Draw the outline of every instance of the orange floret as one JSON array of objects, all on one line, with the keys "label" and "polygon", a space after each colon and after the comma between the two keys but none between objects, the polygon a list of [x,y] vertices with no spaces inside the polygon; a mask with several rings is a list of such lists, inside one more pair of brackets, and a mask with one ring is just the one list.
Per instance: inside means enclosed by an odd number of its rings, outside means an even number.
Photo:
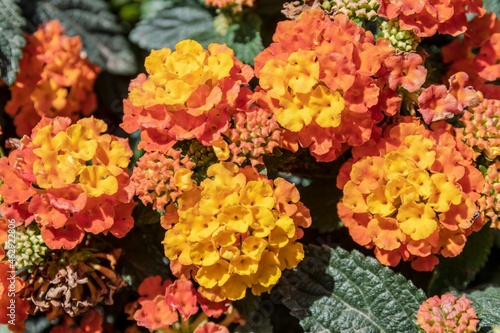
[{"label": "orange floret", "polygon": [[73,123],[82,116],[88,116],[94,111],[97,102],[93,89],[94,82],[100,70],[97,66],[91,63],[83,56],[80,36],[71,37],[64,35],[64,29],[58,21],[50,21],[43,25],[32,35],[26,37],[26,44],[19,65],[20,69],[15,82],[10,88],[12,98],[7,104],[5,108],[6,113],[13,117],[16,131],[19,136],[30,134],[32,129],[43,116],[53,118],[57,116],[69,117]]},{"label": "orange floret", "polygon": [[443,126],[433,131],[427,130],[418,120],[405,117],[402,123],[388,127],[376,143],[369,143],[352,149],[353,159],[341,168],[337,186],[343,190],[344,196],[338,206],[339,215],[355,241],[368,248],[375,248],[375,254],[381,263],[391,266],[397,265],[401,261],[412,261],[412,267],[417,270],[430,271],[438,262],[437,256],[454,257],[460,254],[465,244],[467,236],[481,228],[484,223],[483,219],[476,216],[479,209],[476,204],[484,185],[484,180],[479,171],[474,167],[472,151],[453,136],[449,127]]},{"label": "orange floret", "polygon": [[93,118],[84,118],[71,125],[71,118],[57,117],[53,119],[43,118],[33,130],[31,137],[25,136],[18,148],[13,150],[7,158],[0,159],[0,179],[5,183],[0,189],[4,201],[0,206],[0,211],[7,217],[22,221],[27,225],[34,221],[40,227],[43,240],[50,249],[71,249],[81,242],[86,231],[96,234],[110,232],[117,237],[123,237],[132,227],[134,223],[131,212],[135,204],[132,200],[133,192],[127,170],[132,153],[126,140],[102,133],[108,129],[104,121]]},{"label": "orange floret", "polygon": [[380,38],[375,42],[373,35],[357,25],[346,16],[339,14],[332,19],[319,9],[312,9],[301,13],[296,20],[280,22],[273,37],[273,43],[255,58],[255,72],[261,88],[275,101],[270,106],[278,122],[284,129],[284,146],[295,151],[298,146],[308,148],[317,161],[331,161],[335,159],[350,146],[357,146],[369,141],[376,125],[385,115],[394,115],[397,111],[400,99],[396,91],[400,86],[414,93],[423,84],[426,74],[422,57],[415,53],[407,54],[396,51],[386,39]]}]

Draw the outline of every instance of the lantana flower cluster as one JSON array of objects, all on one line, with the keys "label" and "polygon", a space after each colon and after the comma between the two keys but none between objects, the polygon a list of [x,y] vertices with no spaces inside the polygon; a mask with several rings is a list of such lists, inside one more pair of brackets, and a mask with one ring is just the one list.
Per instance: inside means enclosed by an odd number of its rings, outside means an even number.
[{"label": "lantana flower cluster", "polygon": [[240,169],[234,163],[224,162],[210,166],[207,171],[207,178],[197,187],[190,191],[184,193],[177,199],[178,205],[177,216],[171,216],[176,220],[171,229],[167,231],[163,242],[167,258],[182,266],[181,271],[189,271],[199,285],[203,296],[214,301],[235,300],[243,298],[248,287],[257,295],[267,292],[278,282],[282,270],[294,268],[302,259],[304,255],[302,245],[295,241],[303,236],[300,227],[308,227],[311,222],[308,209],[299,201],[299,194],[295,186],[280,178],[272,181],[260,176],[252,168]]},{"label": "lantana flower cluster", "polygon": [[332,19],[325,15],[324,11],[316,8],[304,12],[295,20],[280,22],[273,37],[273,43],[255,58],[255,72],[261,86],[274,101],[271,107],[279,124],[284,128],[284,146],[294,151],[301,147],[308,148],[317,161],[333,161],[350,146],[358,146],[370,140],[375,126],[386,115],[393,115],[398,111],[401,99],[396,90],[401,86],[409,92],[415,92],[423,84],[427,72],[423,65],[423,58],[416,53],[400,53],[384,38],[375,39],[372,33],[362,28],[342,14],[338,14]]},{"label": "lantana flower cluster", "polygon": [[74,122],[82,116],[89,116],[96,107],[96,96],[93,90],[94,82],[100,70],[98,66],[91,63],[83,56],[82,44],[80,36],[70,37],[65,35],[63,27],[58,21],[49,21],[39,28],[33,35],[27,36],[26,43],[19,65],[20,69],[15,82],[10,88],[12,97],[5,107],[5,112],[14,118],[14,123],[18,136],[29,135],[32,129],[43,116],[53,118],[57,116],[69,117]]},{"label": "lantana flower cluster", "polygon": [[439,261],[437,256],[454,257],[461,253],[469,235],[483,226],[483,219],[478,215],[479,209],[477,203],[484,185],[484,179],[480,171],[474,167],[472,150],[454,137],[448,129],[442,128],[432,131],[428,130],[417,120],[405,117],[400,124],[387,128],[377,142],[372,141],[362,146],[353,148],[353,158],[343,166],[337,180],[337,186],[343,190],[343,197],[338,206],[339,216],[349,230],[350,234],[356,242],[368,248],[374,248],[375,255],[382,264],[394,266],[401,261],[411,261],[413,269],[430,272]]},{"label": "lantana flower cluster", "polygon": [[437,33],[455,36],[466,31],[467,27],[467,19],[466,14],[475,14],[481,17],[486,12],[484,8],[481,0],[453,0],[442,2],[437,2],[430,0],[415,1],[409,0],[396,1],[386,0],[379,0],[380,6],[378,10],[378,15],[388,19],[393,19],[397,18],[401,27],[406,30],[412,30],[417,36],[424,37],[430,37]]},{"label": "lantana flower cluster", "polygon": [[132,154],[127,140],[103,133],[108,128],[104,121],[93,118],[84,118],[71,126],[71,118],[57,117],[53,119],[43,118],[34,129],[30,137],[26,136],[19,141],[17,149],[12,150],[9,156],[0,159],[0,178],[3,182],[0,193],[4,201],[0,206],[0,212],[6,217],[26,226],[33,222],[40,228],[43,240],[50,249],[72,249],[82,240],[85,232],[96,234],[110,232],[117,237],[123,237],[134,225],[131,213],[135,203],[131,200],[134,192],[130,184],[127,168]]},{"label": "lantana flower cluster", "polygon": [[479,320],[471,301],[463,295],[458,299],[454,294],[445,294],[440,297],[435,295],[422,303],[417,313],[417,324],[422,332],[429,333],[447,332],[454,333],[470,333],[477,332],[477,328]]},{"label": "lantana flower cluster", "polygon": [[141,129],[141,141],[138,148],[148,151],[156,150],[165,153],[178,141],[196,139],[206,146],[221,138],[221,134],[228,128],[232,115],[245,105],[252,93],[247,87],[249,80],[254,76],[251,67],[242,63],[234,57],[234,52],[225,45],[211,44],[206,51],[197,41],[185,40],[177,44],[174,51],[167,48],[152,51],[145,61],[145,65],[148,76],[141,74],[131,82],[129,96],[124,102],[124,116],[122,126],[129,133]]},{"label": "lantana flower cluster", "polygon": [[[227,327],[240,317],[229,301],[219,302],[211,302],[196,291],[191,281],[183,278],[172,281],[167,279],[162,281],[161,276],[149,276],[139,285],[138,292],[140,297],[137,303],[129,305],[132,318],[137,321],[137,325],[148,328],[151,332],[157,330],[170,332],[217,333],[229,333]],[[208,320],[211,318],[217,319],[224,315],[224,319],[218,323]]]},{"label": "lantana flower cluster", "polygon": [[491,82],[500,78],[500,22],[494,13],[488,13],[483,16],[475,16],[467,25],[467,31],[463,34],[463,38],[458,38],[443,47],[443,62],[448,65],[448,77],[459,71],[466,72],[470,78],[470,83],[476,90],[480,90],[487,99],[500,99],[500,88]]}]

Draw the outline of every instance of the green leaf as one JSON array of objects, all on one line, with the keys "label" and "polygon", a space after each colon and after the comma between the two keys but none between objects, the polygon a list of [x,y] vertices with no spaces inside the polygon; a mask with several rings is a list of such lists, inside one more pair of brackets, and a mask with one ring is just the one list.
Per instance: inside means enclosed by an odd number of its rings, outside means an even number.
[{"label": "green leaf", "polygon": [[174,1],[170,0],[143,0],[140,5],[141,15],[141,19],[143,19],[156,16],[156,14],[160,11],[173,6],[174,5]]},{"label": "green leaf", "polygon": [[153,209],[151,205],[145,205],[141,203],[143,202],[139,202],[137,206],[135,208],[133,212],[134,220],[135,220],[137,224],[145,225],[150,224],[159,223],[161,218],[161,214],[158,211]]},{"label": "green leaf", "polygon": [[271,322],[270,317],[274,309],[274,304],[269,300],[262,302],[260,297],[247,293],[247,295],[244,299],[234,302],[233,304],[238,311],[246,320],[245,324],[237,327],[234,333],[273,333],[273,328]]},{"label": "green leaf", "polygon": [[53,20],[59,20],[65,28],[67,34],[71,36],[77,35],[81,37],[85,51],[90,61],[98,65],[102,68],[114,74],[127,75],[131,75],[136,74],[137,70],[136,59],[125,36],[121,35],[124,33],[122,26],[118,23],[115,15],[109,11],[108,5],[106,1],[100,0],[87,1],[85,0],[38,0],[34,1],[22,0],[26,8],[30,8],[34,6],[34,14],[33,19],[35,24],[38,25],[46,21]]},{"label": "green leaf", "polygon": [[250,14],[245,16],[241,22],[230,25],[224,39],[225,43],[231,48],[233,49],[237,58],[242,61],[253,66],[255,56],[264,49],[260,32],[262,22],[258,15],[254,14]]},{"label": "green leaf", "polygon": [[26,23],[16,0],[0,0],[0,71],[1,77],[6,84],[10,86],[15,82],[16,76],[19,70],[19,60],[22,55],[22,49],[25,45],[25,41],[22,30]]},{"label": "green leaf", "polygon": [[306,256],[302,263],[293,271],[285,273],[278,287],[283,296],[283,303],[291,310],[291,314],[300,319],[300,323],[306,332],[339,332],[346,333],[353,332],[377,333],[381,332],[408,333],[419,331],[414,322],[416,313],[420,305],[426,298],[425,294],[402,276],[383,266],[375,258],[366,257],[356,250],[349,252],[340,248],[333,249],[326,246],[319,247],[310,245],[306,249]]},{"label": "green leaf", "polygon": [[428,290],[429,295],[441,294],[450,289],[464,290],[475,277],[478,272],[486,264],[491,249],[493,245],[493,229],[488,225],[483,226],[481,230],[472,234],[467,238],[467,242],[461,254],[453,258],[440,258],[440,262],[435,268]]},{"label": "green leaf", "polygon": [[495,13],[497,17],[500,17],[500,2],[497,0],[483,0],[483,6],[487,11]]},{"label": "green leaf", "polygon": [[480,319],[480,327],[487,329],[492,327],[490,326],[500,325],[500,287],[491,287],[481,291],[475,291],[465,296],[472,301],[474,306],[476,310],[476,313]]},{"label": "green leaf", "polygon": [[200,7],[193,7],[183,6],[160,10],[154,17],[149,17],[139,22],[130,33],[130,40],[145,50],[158,49],[165,47],[173,49],[176,43],[182,40],[191,38],[196,35],[206,31],[214,29],[212,16],[207,10]]}]

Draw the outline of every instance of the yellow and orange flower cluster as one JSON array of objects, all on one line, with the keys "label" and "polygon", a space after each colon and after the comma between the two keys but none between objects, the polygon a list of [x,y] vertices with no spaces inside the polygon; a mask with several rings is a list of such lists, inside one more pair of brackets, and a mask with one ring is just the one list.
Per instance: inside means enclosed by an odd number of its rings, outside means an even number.
[{"label": "yellow and orange flower cluster", "polygon": [[482,92],[485,98],[494,99],[500,99],[500,86],[491,83],[500,77],[500,22],[494,13],[488,13],[481,17],[475,17],[467,24],[468,28],[463,37],[455,39],[449,44],[443,47],[443,63],[449,64],[447,76],[450,76],[460,71],[466,72],[470,77],[469,82],[475,89]]},{"label": "yellow and orange flower cluster", "polygon": [[80,37],[69,37],[64,34],[64,29],[58,21],[49,21],[32,35],[26,37],[26,45],[19,63],[20,69],[16,81],[10,88],[12,98],[7,104],[5,108],[6,113],[13,117],[18,136],[30,134],[32,129],[43,116],[53,118],[57,116],[68,117],[74,122],[82,116],[89,116],[94,110],[96,106],[96,98],[93,88],[94,82],[100,70],[97,66],[91,63],[82,56],[82,45]]},{"label": "yellow and orange flower cluster", "polygon": [[[218,303],[209,301],[201,295],[197,293],[191,281],[181,278],[172,283],[170,280],[162,280],[160,276],[152,276],[146,278],[141,284],[138,289],[140,296],[138,303],[139,308],[131,314],[138,325],[148,328],[150,331],[165,330],[168,332],[185,332],[202,333],[206,332],[221,333],[230,333],[226,326],[232,323],[239,316],[230,303],[226,301]],[[218,324],[210,321],[206,321],[208,317],[218,318],[226,314],[225,320]],[[199,312],[200,308],[203,312],[197,316],[194,316]]]},{"label": "yellow and orange flower cluster", "polygon": [[421,56],[415,53],[405,53],[397,52],[387,39],[380,38],[375,42],[373,34],[365,30],[342,14],[337,15],[331,20],[321,9],[312,9],[302,13],[296,20],[279,23],[271,45],[255,58],[255,73],[259,78],[260,85],[275,102],[271,109],[280,125],[286,129],[284,133],[284,145],[295,151],[299,146],[308,148],[318,161],[331,161],[335,159],[350,146],[358,146],[370,140],[374,126],[386,115],[393,115],[397,112],[401,100],[396,91],[400,86],[412,93],[420,88],[425,79],[426,73]]},{"label": "yellow and orange flower cluster", "polygon": [[295,186],[280,178],[273,182],[257,174],[252,168],[240,169],[234,163],[223,162],[211,165],[207,171],[207,178],[197,187],[190,191],[185,192],[177,199],[178,205],[176,220],[172,228],[167,231],[163,243],[165,247],[165,255],[172,261],[182,267],[181,271],[191,270],[194,278],[200,285],[200,292],[209,299],[216,301],[241,299],[245,296],[247,288],[251,288],[253,293],[257,295],[271,290],[281,276],[281,270],[294,268],[304,257],[302,245],[295,241],[302,237],[303,231],[298,227],[308,227],[311,221],[308,209],[299,200],[299,194]]},{"label": "yellow and orange flower cluster", "polygon": [[145,66],[148,76],[141,74],[131,82],[129,96],[124,102],[124,116],[122,126],[129,133],[141,129],[141,141],[138,148],[150,151],[155,150],[165,153],[179,140],[197,139],[204,145],[208,146],[221,137],[221,133],[227,129],[232,115],[246,104],[252,93],[246,86],[253,75],[251,67],[243,64],[234,57],[234,52],[225,45],[211,44],[206,51],[198,42],[191,40],[183,40],[177,44],[174,51],[167,48],[152,51],[145,61]]},{"label": "yellow and orange flower cluster", "polygon": [[370,142],[363,146],[353,148],[353,159],[343,166],[336,184],[344,193],[338,208],[339,215],[355,241],[368,248],[375,248],[375,254],[381,263],[391,266],[397,265],[401,260],[411,261],[414,269],[422,271],[430,271],[439,261],[436,255],[447,257],[454,257],[460,254],[470,234],[483,226],[483,218],[477,218],[479,209],[476,205],[484,184],[484,177],[473,165],[473,152],[445,128],[430,131],[417,121],[410,118],[403,118],[404,122],[386,129],[378,142]]},{"label": "yellow and orange flower cluster", "polygon": [[4,200],[0,207],[0,212],[9,219],[13,219],[19,224],[27,225],[34,221],[40,226],[42,238],[50,249],[72,249],[82,240],[85,232],[97,234],[110,232],[117,237],[123,237],[133,226],[134,222],[131,216],[131,212],[135,204],[132,200],[133,192],[127,170],[132,153],[128,145],[128,141],[108,134],[101,134],[108,128],[104,121],[93,118],[83,118],[71,126],[71,118],[57,117],[53,119],[43,118],[33,130],[31,137],[26,136],[21,139],[19,147],[11,152],[9,156],[0,159],[0,178],[4,184],[0,188],[0,194]]},{"label": "yellow and orange flower cluster", "polygon": [[385,0],[379,0],[380,6],[378,12],[379,16],[390,19],[398,18],[400,26],[406,30],[412,30],[417,36],[424,37],[429,37],[434,35],[438,32],[441,34],[447,34],[455,36],[466,31],[467,27],[467,19],[466,14],[473,13],[481,16],[486,12],[482,5],[482,0],[454,0],[442,1],[424,0],[420,1],[406,0],[397,1]]}]

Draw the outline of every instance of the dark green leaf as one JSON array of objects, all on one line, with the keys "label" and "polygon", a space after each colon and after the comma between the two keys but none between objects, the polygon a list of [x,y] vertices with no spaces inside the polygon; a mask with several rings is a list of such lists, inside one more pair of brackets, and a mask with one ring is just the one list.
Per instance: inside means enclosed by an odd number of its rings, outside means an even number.
[{"label": "dark green leaf", "polygon": [[116,16],[110,12],[106,1],[100,0],[87,1],[85,0],[40,0],[34,1],[22,0],[26,7],[34,6],[34,13],[33,20],[37,25],[50,20],[59,20],[65,28],[68,35],[74,36],[76,35],[81,36],[85,52],[87,53],[89,60],[95,63],[105,70],[114,74],[127,75],[134,75],[137,71],[137,66],[135,57],[126,38],[122,35],[123,31],[122,27],[118,24]]},{"label": "dark green leaf", "polygon": [[306,257],[297,269],[286,273],[278,286],[283,295],[283,303],[291,310],[291,314],[300,319],[300,323],[306,332],[340,332],[345,333],[354,332],[377,333],[381,332],[408,333],[419,331],[414,322],[416,313],[420,305],[426,298],[425,294],[402,276],[383,266],[373,258],[366,257],[357,251],[349,252],[340,248],[333,249],[326,246],[320,247],[311,245],[306,248]]},{"label": "dark green leaf", "polygon": [[494,12],[498,18],[499,16],[500,18],[500,2],[497,0],[483,0],[483,7],[490,12]]},{"label": "dark green leaf", "polygon": [[262,302],[260,298],[249,293],[247,295],[244,299],[234,302],[233,304],[238,311],[245,319],[246,323],[235,330],[236,333],[273,333],[273,326],[272,328],[270,317],[274,308],[274,304],[270,301],[268,301],[270,306],[267,306],[266,303]]},{"label": "dark green leaf", "polygon": [[253,65],[255,56],[264,49],[260,32],[262,22],[258,15],[254,14],[250,14],[245,16],[241,22],[230,25],[228,31],[224,37],[224,40],[228,46],[234,50],[236,57],[245,63]]},{"label": "dark green leaf", "polygon": [[160,10],[154,17],[149,17],[139,22],[130,33],[130,40],[145,50],[158,49],[165,47],[174,48],[175,44],[182,40],[192,38],[196,35],[206,31],[214,29],[212,16],[207,10],[200,7],[192,7],[184,6]]},{"label": "dark green leaf", "polygon": [[450,289],[464,290],[473,279],[486,262],[491,249],[493,245],[493,229],[486,224],[481,230],[471,235],[467,238],[467,242],[462,252],[459,256],[452,258],[440,258],[440,262],[435,269],[428,290],[429,295],[441,294]]},{"label": "dark green leaf", "polygon": [[1,77],[6,84],[10,86],[15,82],[16,76],[19,70],[19,60],[22,55],[22,49],[26,43],[23,34],[23,28],[26,23],[24,18],[21,14],[17,1],[13,0],[0,0],[0,71]]},{"label": "dark green leaf", "polygon": [[134,219],[135,220],[137,224],[141,224],[145,225],[148,224],[159,223],[161,218],[161,214],[157,211],[152,208],[151,205],[145,205],[140,202],[139,202],[138,206],[136,206],[133,213]]},{"label": "dark green leaf", "polygon": [[159,12],[167,8],[171,8],[174,4],[174,1],[170,0],[143,0],[140,5],[141,15],[141,19],[144,19],[156,16],[158,12]]},{"label": "dark green leaf", "polygon": [[476,310],[476,313],[480,319],[480,326],[483,328],[491,328],[491,326],[500,326],[500,288],[496,287],[496,288],[491,287],[481,291],[475,291],[465,296],[472,301],[474,306]]}]

